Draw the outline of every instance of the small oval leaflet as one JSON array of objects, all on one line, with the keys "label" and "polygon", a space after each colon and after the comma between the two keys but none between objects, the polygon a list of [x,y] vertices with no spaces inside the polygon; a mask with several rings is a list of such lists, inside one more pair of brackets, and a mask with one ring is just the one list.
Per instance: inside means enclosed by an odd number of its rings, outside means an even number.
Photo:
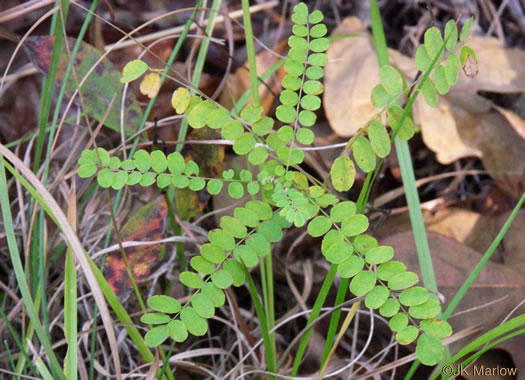
[{"label": "small oval leaflet", "polygon": [[150,297],[147,302],[149,307],[157,311],[164,313],[168,313],[172,314],[177,313],[181,310],[181,305],[179,301],[169,296],[165,295],[155,295]]},{"label": "small oval leaflet", "polygon": [[366,294],[373,289],[376,282],[376,277],[375,273],[368,271],[362,271],[355,276],[352,280],[350,284],[350,291],[356,296],[362,296]]},{"label": "small oval leaflet", "polygon": [[427,289],[423,287],[418,286],[404,290],[399,296],[400,303],[406,306],[412,306],[421,304],[427,301],[430,295]]},{"label": "small oval leaflet", "polygon": [[208,325],[205,319],[200,316],[192,307],[186,307],[182,309],[180,314],[180,318],[189,332],[195,336],[202,336],[206,333],[208,329]]},{"label": "small oval leaflet", "polygon": [[405,313],[399,312],[401,313],[398,313],[392,317],[389,323],[392,330],[396,332],[401,330],[405,328],[408,324],[408,317]]},{"label": "small oval leaflet", "polygon": [[137,59],[131,61],[126,64],[123,70],[123,74],[119,81],[122,83],[128,83],[138,78],[145,73],[148,69],[148,65],[142,61]]},{"label": "small oval leaflet", "polygon": [[419,330],[414,326],[407,326],[399,331],[396,335],[396,339],[400,345],[407,345],[411,343],[418,338]]},{"label": "small oval leaflet", "polygon": [[364,260],[356,255],[353,255],[338,265],[338,272],[342,278],[350,278],[352,277],[361,271],[364,265]]},{"label": "small oval leaflet", "polygon": [[365,303],[366,307],[372,309],[376,309],[382,306],[387,300],[390,293],[388,289],[382,285],[378,285],[373,288],[367,295],[365,299]]},{"label": "small oval leaflet", "polygon": [[335,189],[340,192],[347,191],[351,188],[354,182],[355,176],[355,167],[351,159],[347,156],[343,156],[337,158],[332,165],[330,172],[331,181]]},{"label": "small oval leaflet", "polygon": [[395,290],[401,290],[412,286],[418,283],[419,279],[416,273],[410,272],[404,272],[397,274],[388,280],[388,285],[390,289]]},{"label": "small oval leaflet", "polygon": [[418,340],[416,348],[416,355],[419,361],[423,364],[428,366],[432,366],[440,362],[443,356],[443,347],[441,341],[437,337],[427,334],[423,333]]},{"label": "small oval leaflet", "polygon": [[201,317],[209,319],[214,316],[215,312],[215,308],[213,304],[209,298],[205,295],[201,293],[198,293],[193,295],[191,299],[191,303],[194,309]]},{"label": "small oval leaflet", "polygon": [[440,305],[438,301],[434,299],[430,299],[422,304],[411,306],[409,309],[409,314],[413,317],[419,319],[427,319],[436,317],[441,311]]},{"label": "small oval leaflet", "polygon": [[168,325],[161,325],[153,328],[147,332],[144,338],[145,340],[146,345],[150,347],[155,347],[163,343],[167,338],[169,334],[168,329]]}]

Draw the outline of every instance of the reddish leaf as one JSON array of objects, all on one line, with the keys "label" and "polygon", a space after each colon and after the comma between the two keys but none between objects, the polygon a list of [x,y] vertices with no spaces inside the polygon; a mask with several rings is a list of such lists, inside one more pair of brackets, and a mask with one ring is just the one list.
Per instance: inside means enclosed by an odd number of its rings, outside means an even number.
[{"label": "reddish leaf", "polygon": [[[111,101],[115,97],[111,110],[105,120],[105,126],[118,132],[120,131],[120,115],[122,99],[122,90],[123,86],[120,82],[120,73],[108,58],[104,58],[91,73],[83,85],[80,92],[88,114],[98,121],[102,119]],[[46,75],[48,74],[54,41],[54,37],[48,36],[28,37],[24,46],[28,55],[35,66]],[[74,69],[80,83],[102,55],[97,49],[86,43],[82,42],[74,62]],[[127,91],[126,96],[124,118],[125,131],[128,136],[136,131],[142,118],[142,111],[135,97],[131,91]],[[56,85],[61,87],[69,61],[69,56],[64,43],[59,61],[56,78]],[[70,98],[77,87],[75,76],[71,73],[68,79],[66,87],[66,95]],[[76,42],[74,38],[67,38],[68,46],[72,50]],[[78,94],[74,101],[79,102]]]},{"label": "reddish leaf", "polygon": [[[123,227],[120,232],[123,241],[153,241],[161,239],[165,230],[167,211],[167,205],[163,196],[147,204],[138,210]],[[115,251],[107,256],[104,266],[104,275],[113,289],[121,300],[126,300],[132,292],[133,287],[120,251]],[[138,283],[143,278],[148,275],[151,267],[158,259],[162,244],[124,248],[135,279]]]}]

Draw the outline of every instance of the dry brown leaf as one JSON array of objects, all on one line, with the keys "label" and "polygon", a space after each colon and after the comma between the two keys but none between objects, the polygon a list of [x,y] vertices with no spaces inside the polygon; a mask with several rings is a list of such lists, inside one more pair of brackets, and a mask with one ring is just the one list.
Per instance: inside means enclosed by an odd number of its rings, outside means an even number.
[{"label": "dry brown leaf", "polygon": [[[351,136],[366,124],[372,116],[376,115],[379,111],[371,104],[370,95],[373,88],[379,83],[377,60],[371,38],[366,32],[365,26],[355,17],[348,17],[334,31],[332,35],[351,34],[356,34],[356,36],[333,41],[327,52],[329,62],[325,68],[325,89],[323,102],[327,118],[334,132],[341,137],[347,137]],[[389,52],[398,65],[405,73],[410,72],[415,75],[415,66],[411,63],[411,59],[391,49]]]}]

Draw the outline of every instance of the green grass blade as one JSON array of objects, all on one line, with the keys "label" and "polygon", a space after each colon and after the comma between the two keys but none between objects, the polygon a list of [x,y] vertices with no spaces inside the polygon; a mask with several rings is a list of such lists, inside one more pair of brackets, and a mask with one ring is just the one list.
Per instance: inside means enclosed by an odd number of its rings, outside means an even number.
[{"label": "green grass blade", "polygon": [[78,326],[77,321],[77,277],[73,254],[69,248],[66,254],[65,273],[64,304],[64,329],[68,347],[64,366],[66,377],[70,380],[77,380],[78,365],[77,360],[78,356],[77,343],[77,330]]},{"label": "green grass blade", "polygon": [[34,304],[31,295],[25,276],[15,236],[13,222],[11,214],[6,176],[4,164],[4,159],[2,154],[0,154],[0,202],[7,241],[11,260],[16,279],[29,317],[31,321],[49,360],[55,374],[62,380],[66,379],[61,367],[54,353],[50,342],[40,321]]},{"label": "green grass blade", "polygon": [[242,0],[243,17],[244,25],[244,33],[248,60],[250,79],[250,90],[253,104],[258,105],[260,104],[259,91],[259,83],[257,74],[256,61],[256,57],[254,43],[253,33],[251,21],[251,16],[249,6],[249,0]]}]

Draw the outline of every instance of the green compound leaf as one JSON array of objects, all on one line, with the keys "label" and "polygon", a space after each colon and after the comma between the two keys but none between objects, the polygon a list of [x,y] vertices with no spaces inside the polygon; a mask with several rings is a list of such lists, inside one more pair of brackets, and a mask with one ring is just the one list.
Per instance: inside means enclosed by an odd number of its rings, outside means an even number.
[{"label": "green compound leaf", "polygon": [[212,302],[216,308],[221,307],[225,302],[225,296],[223,291],[210,282],[209,282],[204,285],[204,286],[201,291],[202,291],[202,294],[206,295]]},{"label": "green compound leaf", "polygon": [[259,260],[257,255],[254,250],[249,247],[246,245],[241,245],[243,246],[236,247],[233,252],[234,256],[238,261],[243,263],[249,268],[250,268],[258,264]]},{"label": "green compound leaf", "polygon": [[385,158],[390,153],[391,149],[390,137],[389,136],[386,128],[382,122],[376,120],[369,126],[368,131],[368,135],[372,149],[377,156],[381,158]]},{"label": "green compound leaf", "polygon": [[181,312],[180,317],[181,321],[182,321],[189,332],[190,333],[195,336],[201,336],[205,335],[208,329],[208,325],[205,319],[200,316],[192,307],[185,307]]},{"label": "green compound leaf", "polygon": [[97,180],[99,185],[104,188],[108,188],[112,185],[114,176],[114,172],[109,169],[103,169],[98,173]]},{"label": "green compound leaf", "polygon": [[196,289],[200,289],[203,285],[203,281],[201,277],[197,274],[192,272],[189,272],[185,271],[187,272],[182,272],[179,277],[181,283],[191,288]]},{"label": "green compound leaf", "polygon": [[201,256],[195,256],[190,260],[190,264],[193,269],[198,272],[204,274],[209,274],[207,275],[214,273],[215,269],[216,269],[215,264],[214,264],[203,257]]},{"label": "green compound leaf", "polygon": [[456,54],[452,54],[447,57],[447,59],[445,65],[445,74],[447,81],[447,83],[451,86],[452,86],[456,84],[458,79],[459,69],[460,64],[458,56]]},{"label": "green compound leaf", "polygon": [[183,157],[180,153],[176,152],[175,152],[168,154],[167,161],[167,166],[170,173],[175,174],[180,174],[184,171],[185,167],[185,162]]},{"label": "green compound leaf", "polygon": [[372,89],[371,96],[371,101],[375,108],[382,108],[388,104],[390,100],[390,97],[382,84],[379,84]]},{"label": "green compound leaf", "polygon": [[403,88],[403,81],[401,76],[398,71],[393,68],[393,67],[389,65],[385,65],[380,68],[379,73],[379,77],[384,88],[387,93],[392,96],[400,94]]},{"label": "green compound leaf", "polygon": [[173,92],[171,100],[171,104],[177,114],[183,114],[187,109],[190,103],[191,96],[187,88],[183,87],[179,87]]},{"label": "green compound leaf", "polygon": [[427,78],[423,83],[422,88],[421,86],[421,91],[425,99],[425,100],[430,107],[437,108],[438,104],[438,96],[434,84],[430,78]]},{"label": "green compound leaf", "polygon": [[158,346],[164,342],[167,338],[169,334],[168,329],[168,325],[161,325],[153,328],[147,332],[144,338],[145,338],[145,342],[148,347],[154,347]]},{"label": "green compound leaf", "polygon": [[234,152],[238,155],[244,155],[250,152],[255,146],[256,142],[255,138],[252,134],[248,133],[245,133],[239,137],[234,141],[233,148]]},{"label": "green compound leaf", "polygon": [[226,257],[224,249],[223,249],[218,245],[211,243],[207,243],[203,245],[202,244],[200,251],[202,256],[207,260],[211,262],[216,264],[220,264],[224,261]]},{"label": "green compound leaf", "polygon": [[388,298],[390,292],[385,286],[378,285],[373,288],[367,295],[365,299],[365,306],[370,309],[377,309],[381,307],[385,303]]},{"label": "green compound leaf", "polygon": [[416,355],[419,361],[423,364],[429,366],[434,366],[442,360],[443,356],[443,347],[440,339],[434,336],[425,333],[420,336],[416,348]]},{"label": "green compound leaf", "polygon": [[170,322],[167,324],[168,328],[169,336],[176,342],[183,342],[187,339],[188,335],[188,332],[183,322],[179,320],[174,320]]},{"label": "green compound leaf", "polygon": [[440,65],[435,68],[433,75],[433,78],[436,89],[439,94],[443,95],[447,93],[449,91],[450,87],[447,80],[445,67],[442,65]]},{"label": "green compound leaf", "polygon": [[454,20],[449,20],[446,25],[445,28],[444,34],[444,38],[446,42],[446,49],[450,51],[452,51],[455,47],[457,43],[458,37],[458,31],[456,23]]},{"label": "green compound leaf", "polygon": [[371,236],[366,234],[362,234],[362,235],[357,236],[353,239],[352,243],[357,252],[358,252],[364,255],[365,254],[371,249],[372,249],[378,246],[378,243],[376,239]]},{"label": "green compound leaf", "polygon": [[219,270],[211,276],[211,279],[214,285],[221,289],[225,289],[229,287],[233,284],[233,279],[232,277],[227,271],[223,270]]},{"label": "green compound leaf", "polygon": [[276,111],[276,115],[279,120],[284,123],[290,123],[294,121],[296,116],[296,112],[295,108],[289,106],[281,105],[277,107]]},{"label": "green compound leaf", "polygon": [[327,29],[326,25],[322,24],[320,24],[313,26],[310,30],[310,36],[313,38],[317,38],[325,36],[327,33]]},{"label": "green compound leaf", "polygon": [[332,208],[330,212],[330,216],[333,222],[338,223],[349,217],[354,215],[356,210],[356,206],[354,202],[350,201],[344,201],[339,203]]},{"label": "green compound leaf", "polygon": [[197,129],[202,128],[206,126],[206,122],[208,117],[216,108],[212,102],[208,100],[204,100],[199,104],[194,107],[188,114],[187,117],[188,123],[192,128]]},{"label": "green compound leaf", "polygon": [[459,39],[462,41],[465,41],[470,33],[471,28],[473,23],[473,17],[471,17],[465,22],[462,28]]},{"label": "green compound leaf", "polygon": [[160,173],[164,172],[167,168],[168,164],[167,163],[167,159],[164,153],[160,150],[156,150],[151,153],[151,166],[154,171],[158,173]]},{"label": "green compound leaf", "polygon": [[380,307],[379,311],[380,315],[387,318],[391,317],[398,313],[400,306],[399,302],[398,301],[391,298],[390,298]]},{"label": "green compound leaf", "polygon": [[357,214],[359,215],[354,215],[347,218],[343,221],[341,225],[341,229],[344,235],[349,237],[358,235],[363,233],[367,230],[369,225],[368,218],[361,214]]},{"label": "green compound leaf", "polygon": [[356,139],[353,145],[353,155],[356,162],[359,167],[366,173],[370,172],[375,168],[376,164],[376,156],[369,141],[365,137],[361,136]]},{"label": "green compound leaf", "polygon": [[342,156],[337,158],[332,165],[330,172],[331,181],[336,191],[342,192],[350,190],[354,182],[355,176],[355,167],[353,163],[350,158],[346,156]]},{"label": "green compound leaf", "polygon": [[338,269],[337,270],[339,274],[340,274],[342,278],[350,278],[354,276],[361,271],[364,266],[364,260],[357,256],[353,255],[348,258],[344,261],[338,265]]},{"label": "green compound leaf", "polygon": [[156,295],[149,298],[147,302],[149,307],[157,311],[164,313],[168,313],[173,314],[178,313],[181,309],[181,304],[175,299],[166,295]]},{"label": "green compound leaf", "polygon": [[252,129],[254,133],[260,136],[263,136],[269,133],[273,128],[274,123],[274,119],[270,118],[271,117],[264,116],[253,124]]},{"label": "green compound leaf", "polygon": [[376,277],[375,273],[368,271],[363,271],[354,276],[350,284],[350,291],[357,297],[365,295],[373,289],[376,283]]},{"label": "green compound leaf", "polygon": [[244,285],[245,281],[245,274],[243,268],[239,262],[235,260],[231,259],[225,262],[223,266],[224,270],[228,272],[231,276],[233,280],[233,286],[238,287]]},{"label": "green compound leaf", "polygon": [[229,140],[234,140],[240,136],[241,136],[244,131],[244,128],[242,124],[239,120],[232,120],[227,123],[224,126],[221,131],[221,135],[224,139]]},{"label": "green compound leaf", "polygon": [[417,339],[419,332],[419,330],[414,326],[407,326],[399,331],[396,335],[396,339],[400,345],[407,345],[411,343]]},{"label": "green compound leaf", "polygon": [[230,116],[229,111],[224,108],[220,107],[211,112],[208,116],[206,120],[206,124],[211,128],[213,129],[217,129],[221,128],[227,124],[231,119]]},{"label": "green compound leaf", "polygon": [[81,165],[78,170],[78,174],[80,178],[88,178],[92,176],[96,173],[97,169],[97,168],[96,164],[92,163],[88,163]]},{"label": "green compound leaf", "polygon": [[432,60],[429,55],[425,46],[426,45],[421,45],[417,48],[416,52],[415,59],[417,69],[423,72],[428,70],[432,62]]},{"label": "green compound leaf", "polygon": [[439,55],[439,59],[443,55],[443,51],[441,50],[443,45],[443,41],[441,33],[436,27],[432,27],[426,30],[424,35],[425,47],[429,56],[432,60]]},{"label": "green compound leaf", "polygon": [[441,311],[441,307],[438,301],[434,299],[430,299],[423,303],[423,304],[411,306],[409,309],[409,315],[415,318],[420,319],[428,319],[436,317]]},{"label": "green compound leaf", "polygon": [[409,306],[413,306],[422,304],[426,302],[429,298],[429,293],[427,289],[423,287],[417,286],[412,288],[404,290],[399,296],[399,300],[402,305]]},{"label": "green compound leaf", "polygon": [[220,227],[227,233],[236,238],[241,239],[245,238],[247,234],[247,230],[246,227],[234,218],[230,216],[223,216],[220,221]]},{"label": "green compound leaf", "polygon": [[324,66],[328,63],[328,59],[326,54],[322,53],[315,53],[308,56],[308,63],[313,66]]},{"label": "green compound leaf", "polygon": [[444,339],[452,334],[452,328],[448,322],[443,320],[435,319],[429,319],[420,321],[420,328],[426,333],[441,339]]},{"label": "green compound leaf", "polygon": [[381,264],[386,262],[392,259],[394,255],[394,251],[392,247],[388,246],[381,246],[369,250],[366,254],[365,257],[366,262],[370,264]]},{"label": "green compound leaf", "polygon": [[146,313],[140,319],[142,323],[149,324],[163,324],[168,323],[171,319],[168,315],[161,313]]},{"label": "green compound leaf", "polygon": [[320,97],[319,97],[315,95],[306,95],[301,98],[301,107],[304,109],[312,111],[318,110],[321,106],[321,102]]},{"label": "green compound leaf", "polygon": [[150,169],[151,167],[151,161],[149,153],[144,150],[140,150],[136,151],[133,156],[133,159],[135,163],[135,166],[139,171],[144,172]]},{"label": "green compound leaf", "polygon": [[324,17],[321,11],[317,10],[313,12],[312,12],[309,17],[308,20],[310,24],[316,24],[320,23],[323,19]]},{"label": "green compound leaf", "polygon": [[193,295],[191,299],[191,304],[196,312],[202,317],[207,319],[212,318],[215,314],[215,308],[213,304],[209,298],[205,295],[201,293]]},{"label": "green compound leaf", "polygon": [[259,217],[257,213],[247,208],[236,208],[234,211],[234,217],[241,223],[247,226],[248,227],[254,228],[258,226],[259,224]]},{"label": "green compound leaf", "polygon": [[126,64],[123,70],[123,74],[119,81],[122,83],[128,83],[139,78],[142,75],[148,70],[148,65],[142,61],[137,59],[131,61]]},{"label": "green compound leaf", "polygon": [[328,232],[332,225],[330,219],[325,216],[318,216],[310,221],[307,228],[308,233],[313,237],[318,237],[322,236]]},{"label": "green compound leaf", "polygon": [[221,180],[217,179],[212,179],[208,181],[206,188],[209,194],[214,195],[215,195],[219,194],[222,189],[223,185],[223,183]]},{"label": "green compound leaf", "polygon": [[419,279],[416,273],[410,272],[403,272],[395,275],[388,280],[388,285],[391,290],[400,290],[408,288],[418,283]]},{"label": "green compound leaf", "polygon": [[333,264],[341,264],[351,256],[353,252],[353,248],[348,242],[342,241],[343,242],[338,242],[332,245],[327,249],[323,253],[327,261]]},{"label": "green compound leaf", "polygon": [[404,313],[400,312],[393,316],[390,321],[390,327],[392,331],[397,332],[407,327],[408,323],[408,316]]}]

